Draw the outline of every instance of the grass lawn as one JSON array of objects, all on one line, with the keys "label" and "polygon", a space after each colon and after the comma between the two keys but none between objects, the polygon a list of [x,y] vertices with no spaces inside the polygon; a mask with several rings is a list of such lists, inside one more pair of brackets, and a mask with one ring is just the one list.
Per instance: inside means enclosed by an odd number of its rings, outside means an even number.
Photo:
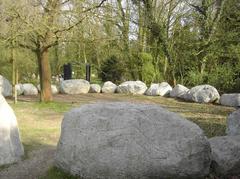
[{"label": "grass lawn", "polygon": [[[226,116],[234,110],[234,108],[226,107],[218,105],[206,104],[187,103],[170,98],[159,97],[139,96],[115,94],[114,95],[100,94],[88,94],[84,95],[57,95],[54,99],[55,102],[44,104],[37,103],[37,98],[20,97],[20,101],[15,106],[11,100],[7,100],[15,111],[18,121],[22,140],[26,154],[26,158],[28,157],[28,153],[34,150],[46,147],[56,147],[60,134],[60,129],[61,123],[64,113],[71,108],[79,106],[86,103],[98,101],[127,101],[145,103],[153,103],[158,104],[171,111],[176,112],[199,125],[204,130],[205,134],[209,137],[225,135],[226,121]],[[43,178],[56,179],[67,179],[74,178],[65,173],[64,173],[53,167],[52,167]]]}]

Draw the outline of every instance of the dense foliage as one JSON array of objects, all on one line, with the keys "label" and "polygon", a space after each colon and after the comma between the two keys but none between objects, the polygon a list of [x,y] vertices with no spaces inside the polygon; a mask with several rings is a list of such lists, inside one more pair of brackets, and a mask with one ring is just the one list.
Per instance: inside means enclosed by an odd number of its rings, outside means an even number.
[{"label": "dense foliage", "polygon": [[28,81],[42,73],[38,70],[42,55],[41,52],[45,50],[50,62],[52,75],[62,74],[62,65],[68,62],[79,65],[75,70],[78,78],[84,78],[85,63],[90,63],[94,68],[93,75],[104,81],[109,80],[119,83],[123,80],[141,80],[147,83],[166,81],[173,85],[180,83],[190,87],[196,85],[205,83],[212,84],[222,92],[238,92],[240,85],[240,4],[239,0],[116,0],[112,1],[108,0],[103,1],[97,0],[89,1],[37,0],[31,1],[21,0],[13,4],[6,0],[0,2],[0,24],[1,28],[0,33],[1,40],[0,45],[0,73],[10,79],[12,78],[12,66],[14,59],[17,66],[20,81]]}]

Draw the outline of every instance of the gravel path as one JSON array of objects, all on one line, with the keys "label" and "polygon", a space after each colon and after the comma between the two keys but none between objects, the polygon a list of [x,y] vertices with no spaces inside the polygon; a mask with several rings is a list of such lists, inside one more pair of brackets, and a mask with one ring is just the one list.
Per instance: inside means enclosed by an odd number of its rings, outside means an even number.
[{"label": "gravel path", "polygon": [[48,147],[30,152],[28,158],[10,166],[7,168],[0,171],[0,179],[36,179],[44,175],[51,166],[53,166],[54,157],[55,153],[55,148],[50,148]]}]

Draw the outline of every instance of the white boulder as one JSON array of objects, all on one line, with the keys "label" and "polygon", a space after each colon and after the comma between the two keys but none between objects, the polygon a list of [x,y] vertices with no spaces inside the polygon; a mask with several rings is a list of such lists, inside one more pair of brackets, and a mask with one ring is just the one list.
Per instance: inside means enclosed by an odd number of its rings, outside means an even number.
[{"label": "white boulder", "polygon": [[189,90],[188,88],[182,85],[178,84],[179,85],[176,85],[170,93],[170,96],[174,98],[179,98],[184,99],[184,97]]},{"label": "white boulder", "polygon": [[[51,84],[51,90],[52,94],[58,94],[59,92],[59,91],[56,85]],[[40,84],[38,84],[37,87],[37,88],[40,93],[41,89]]]},{"label": "white boulder", "polygon": [[84,178],[101,178],[118,179],[135,178],[139,179],[154,178],[199,178],[208,175],[211,161],[210,148],[208,141],[203,132],[197,125],[183,118],[156,105],[142,104],[137,104],[122,102],[116,102],[114,103],[103,103],[89,104],[73,109],[65,114],[62,124],[61,135],[57,148],[56,159],[56,165],[66,171]]},{"label": "white boulder", "polygon": [[159,84],[151,84],[150,88],[146,91],[146,95],[153,96],[168,96],[172,90],[172,88],[167,82],[163,82]]},{"label": "white boulder", "polygon": [[117,87],[117,91],[118,93],[133,94],[137,94],[139,95],[144,94],[147,89],[147,88],[146,84],[141,81],[127,81],[122,83]]},{"label": "white boulder", "polygon": [[88,92],[93,93],[100,93],[101,91],[101,86],[97,84],[91,84],[90,87],[90,91]]},{"label": "white boulder", "polygon": [[8,104],[2,95],[0,95],[0,166],[3,165],[10,164],[19,161],[24,154],[23,147],[20,140],[19,132],[16,117],[12,109]]},{"label": "white boulder", "polygon": [[117,88],[117,85],[116,85],[110,81],[106,81],[108,82],[105,82],[102,88],[102,93],[115,93]]},{"label": "white boulder", "polygon": [[70,94],[85,94],[89,92],[90,87],[90,83],[88,81],[81,79],[75,79],[71,80],[65,80],[60,83],[60,89],[61,93]]},{"label": "white boulder", "polygon": [[6,97],[9,96],[13,95],[12,94],[12,86],[10,82],[4,77],[0,75],[0,94],[1,94]]},{"label": "white boulder", "polygon": [[216,137],[209,139],[212,151],[212,158],[213,162],[212,165],[214,172],[221,176],[221,177],[226,176],[240,175],[240,135],[236,136],[230,136]]},{"label": "white boulder", "polygon": [[223,94],[220,99],[220,104],[225,106],[240,107],[240,93],[235,93],[233,94]]},{"label": "white boulder", "polygon": [[24,89],[23,84],[16,84],[15,87],[18,95],[22,95],[24,93]]},{"label": "white boulder", "polygon": [[27,83],[23,84],[23,94],[26,95],[38,95],[38,91],[37,87],[30,83]]},{"label": "white boulder", "polygon": [[199,103],[211,103],[218,102],[220,98],[220,96],[217,90],[217,89],[210,85],[201,85],[194,87],[189,90],[184,96],[184,99],[187,100]]},{"label": "white boulder", "polygon": [[238,109],[238,110],[230,114],[227,119],[227,126],[226,131],[227,135],[231,136],[240,135],[240,109]]}]

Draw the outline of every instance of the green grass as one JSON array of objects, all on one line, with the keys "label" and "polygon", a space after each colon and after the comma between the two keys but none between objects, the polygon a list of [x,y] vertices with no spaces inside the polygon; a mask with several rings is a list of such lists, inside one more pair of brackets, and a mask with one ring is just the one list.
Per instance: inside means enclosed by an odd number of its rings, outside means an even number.
[{"label": "green grass", "polygon": [[79,177],[72,176],[69,174],[55,167],[53,167],[49,169],[45,176],[44,176],[39,179],[79,179]]},{"label": "green grass", "polygon": [[[116,94],[87,94],[85,95],[77,95],[73,96],[69,95],[60,95],[56,97],[55,102],[47,103],[41,103],[32,101],[28,102],[21,101],[14,105],[11,100],[9,102],[16,114],[18,121],[22,140],[26,154],[34,150],[50,146],[55,148],[59,139],[61,122],[63,118],[63,114],[71,108],[74,107],[91,102],[103,100],[106,101],[127,101],[139,103],[151,103],[157,104],[169,110],[177,113],[200,126],[208,137],[220,136],[225,135],[226,123],[226,118],[228,114],[235,110],[234,108],[217,105],[192,103],[180,101],[171,98],[144,96],[130,95]],[[73,177],[62,171],[52,166],[46,174],[45,179],[74,179],[77,177]]]}]

